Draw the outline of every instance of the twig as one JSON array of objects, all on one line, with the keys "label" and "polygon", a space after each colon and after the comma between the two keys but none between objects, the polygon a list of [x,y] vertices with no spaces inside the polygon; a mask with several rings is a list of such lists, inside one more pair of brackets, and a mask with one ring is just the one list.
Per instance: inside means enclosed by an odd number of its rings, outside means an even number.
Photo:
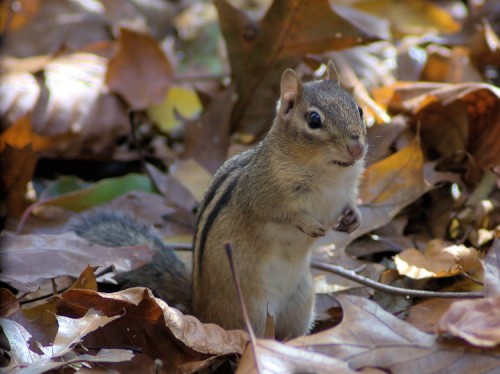
[{"label": "twig", "polygon": [[327,271],[364,285],[379,291],[394,295],[414,297],[425,297],[448,298],[480,298],[484,297],[484,293],[480,292],[439,292],[420,290],[408,289],[387,285],[359,275],[352,271],[337,265],[326,264],[314,261],[311,264],[314,268]]},{"label": "twig", "polygon": [[478,284],[479,285],[484,286],[484,283],[475,278],[464,271],[463,270],[461,274],[460,272],[460,275],[466,278],[474,283]]},{"label": "twig", "polygon": [[262,373],[259,367],[259,362],[257,357],[256,348],[256,338],[252,327],[250,321],[248,313],[243,296],[240,284],[234,266],[231,244],[227,242],[225,245],[225,249],[229,262],[231,272],[235,286],[243,317],[249,337],[250,343],[252,347],[252,350],[257,371],[257,373]]},{"label": "twig", "polygon": [[[72,288],[74,286],[72,285],[68,287],[65,287],[59,290],[55,289],[52,290],[54,291],[50,294],[46,294],[29,300],[21,301],[24,297],[25,297],[30,293],[26,293],[22,295],[22,296],[18,298],[18,302],[22,305],[28,304],[34,302],[50,298],[58,295]],[[114,265],[110,265],[94,275],[98,278],[101,276],[111,272],[114,270]],[[54,288],[55,281],[53,277],[51,280],[53,282],[53,286]]]},{"label": "twig", "polygon": [[20,235],[21,234],[23,230],[27,220],[34,210],[40,206],[44,205],[48,200],[46,199],[42,199],[28,206],[24,211],[20,219],[16,228],[16,235]]},{"label": "twig", "polygon": [[143,150],[139,143],[138,138],[136,132],[137,123],[136,122],[136,112],[133,110],[129,110],[128,114],[131,134],[132,141],[136,148],[141,164],[143,172],[147,175],[155,187],[159,191],[163,191],[159,187],[153,175],[146,166],[147,162],[146,163],[146,158]]}]

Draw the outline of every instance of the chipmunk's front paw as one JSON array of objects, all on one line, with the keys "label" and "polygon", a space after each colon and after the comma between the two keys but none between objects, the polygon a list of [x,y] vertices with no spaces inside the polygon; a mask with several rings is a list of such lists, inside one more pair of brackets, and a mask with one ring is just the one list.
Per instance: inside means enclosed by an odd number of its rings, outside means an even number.
[{"label": "chipmunk's front paw", "polygon": [[305,222],[300,223],[302,224],[297,225],[297,228],[304,233],[314,238],[321,237],[325,236],[329,228],[318,221],[311,219],[312,220]]},{"label": "chipmunk's front paw", "polygon": [[359,227],[360,223],[360,214],[357,208],[350,206],[346,206],[342,212],[337,226],[335,230],[337,231],[349,233],[353,232],[357,228]]}]

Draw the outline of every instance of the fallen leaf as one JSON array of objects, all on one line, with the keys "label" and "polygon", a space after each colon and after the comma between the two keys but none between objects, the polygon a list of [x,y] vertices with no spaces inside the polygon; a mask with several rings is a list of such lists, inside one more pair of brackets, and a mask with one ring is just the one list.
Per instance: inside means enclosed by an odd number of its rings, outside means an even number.
[{"label": "fallen leaf", "polygon": [[[364,1],[356,2],[354,7],[358,9],[384,18],[391,22],[391,28],[395,36],[401,37],[407,34],[413,35],[432,34],[437,32],[446,33],[456,32],[460,29],[460,25],[448,12],[437,5],[425,0],[409,0],[402,2],[395,0],[380,0],[375,2],[371,1]],[[400,21],[405,19],[405,22]]]},{"label": "fallen leaf", "polygon": [[20,149],[6,145],[3,150],[0,150],[0,199],[5,199],[5,212],[8,216],[17,218],[21,216],[23,212],[28,206],[27,196],[26,195],[29,183],[33,175],[38,157],[30,144]]},{"label": "fallen leaf", "polygon": [[204,193],[212,177],[212,175],[205,170],[198,162],[192,159],[187,160],[178,160],[170,167],[170,174],[178,181],[194,196],[197,201],[201,201]]},{"label": "fallen leaf", "polygon": [[159,104],[165,97],[171,85],[173,70],[171,63],[156,40],[148,34],[138,32],[125,28],[121,28],[116,50],[108,65],[105,81],[109,89],[119,94],[135,109],[144,109],[153,104]]},{"label": "fallen leaf", "polygon": [[464,272],[470,272],[476,269],[480,265],[479,256],[479,252],[474,248],[470,248],[463,245],[454,245],[438,238],[429,242],[423,252],[413,248],[407,249],[395,256],[394,261],[399,274],[415,279],[421,279],[433,277],[445,277],[454,276]]},{"label": "fallen leaf", "polygon": [[128,131],[129,127],[125,106],[117,97],[106,91],[104,84],[107,60],[94,54],[81,52],[56,58],[46,65],[44,72],[46,89],[42,93],[40,100],[46,104],[36,108],[33,114],[33,121],[35,132],[45,135],[55,135],[70,132],[75,135],[72,141],[60,144],[58,150],[64,152],[65,157],[79,155],[90,150],[96,153],[102,152],[114,144],[116,137],[123,135]]},{"label": "fallen leaf", "polygon": [[[88,368],[90,363],[107,363],[127,361],[131,360],[134,356],[134,354],[131,350],[121,349],[99,349],[96,355],[86,354],[77,354],[73,351],[64,356],[62,361],[51,361],[44,360],[44,361],[22,369],[16,372],[21,374],[28,373],[44,373],[48,371],[69,366],[74,369],[83,367]],[[98,365],[94,370],[99,368]],[[81,364],[85,362],[85,366]]]},{"label": "fallen leaf", "polygon": [[129,174],[121,177],[102,179],[94,184],[90,184],[76,180],[71,177],[62,178],[47,191],[43,199],[38,201],[37,205],[49,205],[61,207],[72,211],[79,212],[89,209],[108,202],[119,196],[132,191],[154,192],[154,188],[149,177],[141,174]]},{"label": "fallen leaf", "polygon": [[9,33],[23,27],[30,22],[35,15],[39,12],[41,5],[41,0],[19,0],[15,7],[11,2],[3,2],[0,7],[0,30],[4,33]]},{"label": "fallen leaf", "polygon": [[186,159],[193,158],[209,171],[212,175],[217,170],[228,157],[228,149],[230,141],[230,124],[232,110],[236,97],[233,86],[221,91],[213,94],[209,103],[205,106],[200,120],[196,121],[189,121],[185,124],[184,143],[184,152],[182,157]]},{"label": "fallen leaf", "polygon": [[258,339],[255,344],[256,351],[254,354],[252,346],[248,345],[239,363],[236,374],[265,373],[321,373],[325,374],[332,373],[354,373],[357,371],[351,370],[346,362],[314,352],[310,352],[305,349],[301,349],[272,340],[264,339]]},{"label": "fallen leaf", "polygon": [[469,56],[471,51],[461,46],[450,48],[434,45],[427,46],[427,60],[425,65],[421,74],[421,80],[426,81],[454,83],[471,82],[482,82],[483,78],[479,71],[472,65]]},{"label": "fallen leaf", "polygon": [[[147,108],[146,112],[149,116],[158,126],[161,131],[168,134],[178,127],[183,123],[181,119],[192,119],[199,115],[201,111],[201,103],[195,91],[190,89],[179,86],[172,86],[169,90],[163,101],[159,104],[154,104]],[[181,118],[177,118],[179,113]]]},{"label": "fallen leaf", "polygon": [[38,353],[31,350],[30,346],[33,342],[31,341],[32,337],[31,335],[23,326],[16,322],[5,318],[0,318],[0,326],[7,338],[10,346],[11,359],[9,365],[5,370],[11,369],[15,367],[32,363],[40,359],[41,355]]},{"label": "fallen leaf", "polygon": [[116,209],[127,213],[142,221],[152,225],[161,232],[163,227],[166,223],[166,218],[176,213],[176,209],[166,204],[165,198],[162,196],[154,193],[142,191],[130,191],[114,199],[103,207],[105,207],[112,209]]},{"label": "fallen leaf", "polygon": [[[77,319],[73,319],[61,316],[56,316],[58,324],[58,331],[53,344],[48,346],[38,345],[41,354],[34,352],[28,344],[32,336],[20,325],[15,322],[3,319],[0,319],[0,325],[4,330],[11,346],[12,350],[11,352],[12,356],[9,369],[18,369],[17,372],[22,373],[42,373],[50,369],[62,366],[68,365],[69,361],[55,361],[71,351],[76,343],[79,343],[86,335],[119,317],[120,316],[107,317],[101,315],[94,310],[90,310],[81,318]],[[71,361],[92,361],[92,357],[97,357],[97,361],[111,362],[115,361],[130,360],[134,355],[129,351],[122,351],[115,350],[116,356],[111,356],[109,351],[104,351],[102,355],[93,356],[87,355]]]},{"label": "fallen leaf", "polygon": [[471,51],[471,57],[475,66],[478,66],[482,71],[487,65],[500,66],[500,41],[498,35],[486,18],[481,18],[482,25],[478,28],[478,22],[474,22],[474,27],[477,33],[469,40],[468,45]]},{"label": "fallen leaf", "polygon": [[[30,331],[36,341],[44,345],[52,344],[57,333],[56,307],[59,301],[60,297],[57,295],[47,297],[44,302],[34,306],[30,306],[29,301],[37,297],[40,292],[48,292],[42,289],[37,292],[26,296],[23,300],[25,303],[20,311],[9,318],[19,323]],[[97,290],[97,284],[94,272],[96,268],[88,266],[79,277],[68,289],[84,289]]]},{"label": "fallen leaf", "polygon": [[[17,72],[5,71],[0,76],[2,84],[0,87],[0,112],[5,119],[6,123],[13,124],[22,117],[27,115],[31,111],[33,110],[41,92],[41,85],[31,73],[20,71],[22,72]],[[5,60],[1,62],[5,65]]]},{"label": "fallen leaf", "polygon": [[10,291],[6,288],[0,288],[0,317],[8,317],[18,311],[20,307],[20,305],[15,295]]},{"label": "fallen leaf", "polygon": [[274,0],[265,15],[257,22],[225,0],[215,0],[218,13],[220,25],[228,50],[232,78],[238,94],[238,99],[233,110],[232,130],[254,134],[263,134],[271,125],[275,109],[273,104],[279,96],[279,83],[282,72],[287,68],[295,68],[307,53],[318,53],[346,48],[364,44],[387,37],[388,33],[386,22],[350,8],[330,4],[327,0],[316,1],[314,8],[305,0]]},{"label": "fallen leaf", "polygon": [[37,152],[53,148],[61,141],[68,138],[66,135],[50,137],[48,136],[40,136],[34,133],[33,131],[31,119],[31,112],[20,118],[9,128],[0,134],[0,152],[6,144],[16,148],[21,149],[28,145],[32,146],[33,150]]},{"label": "fallen leaf", "polygon": [[[59,235],[7,235],[3,237],[0,254],[0,261],[2,265],[1,281],[11,285],[19,290],[28,291],[33,291],[37,289],[37,280],[54,278],[58,276],[68,275],[76,278],[87,265],[105,267],[113,265],[116,272],[122,272],[143,265],[151,260],[153,253],[149,246],[145,245],[126,247],[106,247],[90,243],[82,239],[75,234],[70,232]],[[47,261],[48,257],[52,261]]]},{"label": "fallen leaf", "polygon": [[417,328],[421,331],[428,333],[434,333],[435,331],[437,321],[440,319],[453,302],[457,301],[458,299],[430,298],[422,301],[408,308],[408,315],[405,319],[406,322]]},{"label": "fallen leaf", "polygon": [[214,324],[204,324],[191,315],[184,315],[161,300],[152,297],[151,292],[144,288],[132,288],[115,293],[106,294],[83,290],[72,290],[64,293],[57,313],[77,317],[83,315],[90,309],[94,308],[108,316],[118,316],[116,320],[87,336],[84,342],[86,346],[122,347],[126,346],[141,347],[141,353],[137,355],[129,362],[111,366],[121,372],[142,371],[146,368],[154,368],[154,360],[161,360],[164,371],[194,372],[208,366],[219,358],[242,354],[248,340],[247,334],[240,330],[226,331]]},{"label": "fallen leaf", "polygon": [[35,75],[24,72],[9,72],[2,74],[1,78],[6,84],[1,86],[0,113],[8,120],[7,125],[11,125],[23,117],[31,113],[35,146],[42,150],[44,155],[63,155],[69,158],[79,156],[89,151],[100,153],[108,151],[110,146],[115,144],[116,138],[123,135],[129,129],[125,106],[117,97],[106,91],[103,82],[107,60],[92,53],[79,52],[71,54],[60,54],[44,64],[42,74]]},{"label": "fallen leaf", "polygon": [[[91,43],[111,39],[106,19],[103,15],[103,8],[77,2],[56,0],[24,0],[19,2],[20,17],[25,19],[13,30],[9,32],[9,37],[3,42],[2,51],[5,55],[20,57],[55,54],[63,48],[70,51],[77,51]],[[3,2],[6,7],[11,2]]]},{"label": "fallen leaf", "polygon": [[454,302],[438,322],[436,328],[436,332],[441,335],[446,334],[462,338],[473,345],[480,347],[493,347],[500,344],[500,296],[474,300],[464,300]]},{"label": "fallen leaf", "polygon": [[488,373],[497,369],[500,364],[500,354],[489,351],[481,351],[476,348],[468,348],[464,346],[459,349],[451,344],[441,344],[434,335],[424,333],[387,312],[373,302],[363,298],[347,295],[340,295],[336,298],[340,303],[343,310],[343,319],[340,325],[328,330],[312,335],[297,338],[287,343],[294,346],[304,348],[311,352],[318,352],[348,362],[351,368],[358,369],[369,367],[375,367],[396,373],[451,372],[458,374],[463,373]]},{"label": "fallen leaf", "polygon": [[485,270],[484,279],[484,285],[485,295],[488,297],[495,297],[500,296],[500,238],[496,237],[493,242],[492,247],[489,249],[488,253],[482,262]]},{"label": "fallen leaf", "polygon": [[500,88],[484,83],[439,84],[421,83],[397,83],[389,89],[394,91],[390,105],[399,111],[401,107],[412,112],[412,126],[420,126],[423,147],[427,150],[445,157],[467,152],[473,155],[476,162],[481,168],[486,169],[496,166],[500,163],[500,146],[495,140],[500,137]]}]

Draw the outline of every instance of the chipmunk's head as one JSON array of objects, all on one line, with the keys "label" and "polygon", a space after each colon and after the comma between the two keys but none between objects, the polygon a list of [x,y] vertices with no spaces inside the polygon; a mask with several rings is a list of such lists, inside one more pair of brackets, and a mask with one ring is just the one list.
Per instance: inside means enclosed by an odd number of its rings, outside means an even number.
[{"label": "chipmunk's head", "polygon": [[325,80],[302,83],[293,70],[287,69],[283,74],[281,80],[281,93],[277,111],[277,121],[275,125],[288,135],[287,139],[293,140],[293,146],[312,160],[317,160],[341,167],[348,167],[363,159],[367,151],[366,136],[366,129],[363,119],[363,112],[351,95],[337,84],[337,74],[334,66],[331,61],[328,65],[328,75]]}]

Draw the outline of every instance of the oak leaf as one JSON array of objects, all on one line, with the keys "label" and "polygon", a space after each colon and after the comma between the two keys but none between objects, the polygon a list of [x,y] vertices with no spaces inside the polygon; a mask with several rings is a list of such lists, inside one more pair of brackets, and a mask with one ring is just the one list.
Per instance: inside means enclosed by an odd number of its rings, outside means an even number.
[{"label": "oak leaf", "polygon": [[451,344],[443,344],[438,341],[436,336],[422,332],[387,312],[375,303],[363,298],[347,295],[340,295],[335,298],[340,302],[343,310],[343,319],[340,325],[328,330],[315,334],[294,339],[287,344],[297,347],[301,347],[309,351],[318,352],[348,362],[350,367],[357,370],[369,367],[375,367],[398,373],[451,372],[458,374],[465,373],[490,373],[500,366],[500,356],[499,352],[481,351],[476,348],[469,348],[465,346],[459,349]]}]

